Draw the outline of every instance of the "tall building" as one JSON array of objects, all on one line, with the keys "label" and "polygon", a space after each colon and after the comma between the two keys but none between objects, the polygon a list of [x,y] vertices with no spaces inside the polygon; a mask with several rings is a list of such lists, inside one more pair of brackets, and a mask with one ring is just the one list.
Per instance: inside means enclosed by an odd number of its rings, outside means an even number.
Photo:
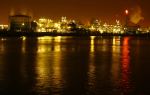
[{"label": "tall building", "polygon": [[9,16],[9,29],[10,31],[19,32],[26,32],[31,31],[31,20],[32,22],[31,16],[23,15],[12,15],[14,16]]}]

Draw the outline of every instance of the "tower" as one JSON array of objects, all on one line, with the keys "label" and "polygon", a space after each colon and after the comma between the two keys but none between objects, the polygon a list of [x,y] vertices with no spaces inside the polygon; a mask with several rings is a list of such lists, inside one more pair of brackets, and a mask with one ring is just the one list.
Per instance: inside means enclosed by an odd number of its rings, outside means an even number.
[{"label": "tower", "polygon": [[126,8],[125,13],[125,27],[127,27],[129,23],[129,12]]},{"label": "tower", "polygon": [[26,15],[12,15],[14,16],[9,16],[9,29],[10,31],[21,32],[27,32],[31,30],[31,17]]}]

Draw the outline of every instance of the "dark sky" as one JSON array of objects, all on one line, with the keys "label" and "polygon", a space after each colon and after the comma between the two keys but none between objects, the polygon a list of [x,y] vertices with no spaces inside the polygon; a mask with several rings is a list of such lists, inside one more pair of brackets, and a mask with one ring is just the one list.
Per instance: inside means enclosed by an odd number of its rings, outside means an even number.
[{"label": "dark sky", "polygon": [[115,22],[115,19],[120,19],[123,23],[124,17],[124,10],[127,9],[131,10],[136,6],[140,7],[142,16],[145,18],[139,22],[141,23],[139,24],[148,25],[150,24],[150,0],[1,0],[0,11],[0,24],[5,23],[3,24],[7,24],[8,20],[8,16],[14,12],[15,11],[23,11],[23,13],[26,13],[31,15],[36,19],[40,17],[45,17],[53,19],[58,19],[62,16],[66,16],[71,19],[80,20],[85,22],[94,18],[102,19],[100,20],[110,23]]}]

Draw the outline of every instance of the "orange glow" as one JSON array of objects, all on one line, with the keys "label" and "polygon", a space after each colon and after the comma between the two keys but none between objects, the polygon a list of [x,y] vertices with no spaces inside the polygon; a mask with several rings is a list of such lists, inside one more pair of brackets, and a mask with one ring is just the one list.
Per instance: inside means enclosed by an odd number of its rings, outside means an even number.
[{"label": "orange glow", "polygon": [[123,60],[122,61],[122,65],[123,75],[125,75],[125,77],[127,72],[128,74],[129,64],[129,59],[130,61],[129,52],[129,38],[127,37],[128,38],[124,38],[123,43],[122,54]]},{"label": "orange glow", "polygon": [[126,8],[125,13],[127,16],[129,13],[129,12]]},{"label": "orange glow", "polygon": [[123,91],[123,93],[128,93],[131,87],[130,80],[129,82],[130,78],[129,80],[130,76],[130,58],[129,54],[130,52],[129,47],[130,49],[129,43],[129,39],[130,41],[129,37],[125,37],[123,40],[122,53],[122,61],[121,68],[122,72],[121,87]]}]

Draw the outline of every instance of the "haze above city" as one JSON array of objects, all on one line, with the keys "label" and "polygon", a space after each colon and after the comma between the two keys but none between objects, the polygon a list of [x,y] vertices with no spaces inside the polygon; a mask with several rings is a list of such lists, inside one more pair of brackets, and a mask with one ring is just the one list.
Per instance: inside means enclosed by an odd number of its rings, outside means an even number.
[{"label": "haze above city", "polygon": [[43,17],[53,19],[60,19],[61,16],[65,16],[70,19],[80,20],[81,21],[85,23],[86,23],[92,19],[94,18],[99,19],[105,22],[110,23],[115,23],[116,18],[122,22],[124,22],[125,17],[124,12],[124,10],[128,9],[130,14],[130,21],[136,24],[138,24],[144,26],[149,26],[150,24],[150,13],[149,11],[150,7],[149,5],[150,1],[148,0],[12,0],[14,1],[6,0],[1,0],[0,13],[1,11],[0,20],[0,24],[8,24],[8,16],[11,15],[15,14],[19,12],[20,13],[29,15],[33,16],[34,19],[39,19],[37,18]]}]

